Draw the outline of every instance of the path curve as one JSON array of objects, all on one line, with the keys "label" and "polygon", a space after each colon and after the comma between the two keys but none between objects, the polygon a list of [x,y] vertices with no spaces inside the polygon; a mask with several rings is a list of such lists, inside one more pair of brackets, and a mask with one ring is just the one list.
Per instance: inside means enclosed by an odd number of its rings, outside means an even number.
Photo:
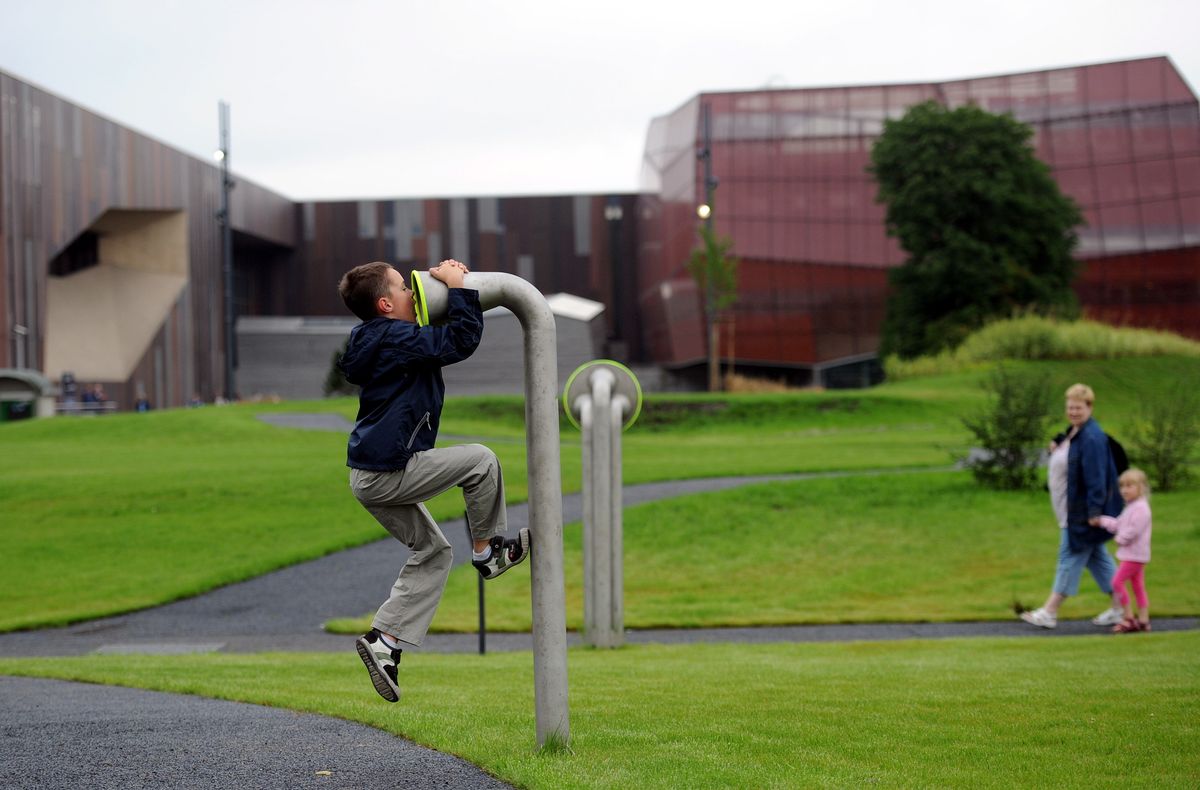
[{"label": "path curve", "polygon": [[[327,620],[372,612],[386,597],[408,554],[408,548],[388,536],[379,540],[161,606],[58,628],[0,634],[0,656],[75,655],[94,653],[258,652],[284,650],[350,650],[353,637],[327,634],[322,627]],[[686,480],[624,486],[624,506],[759,483],[874,474],[909,474],[935,470],[913,469],[866,472],[808,473]],[[453,548],[455,565],[468,561],[471,551],[465,520],[455,519],[439,524]],[[474,650],[475,636],[431,634],[422,649],[442,652]],[[488,635],[488,649],[528,649],[528,635]],[[582,495],[563,496],[563,521],[568,523],[582,519]],[[508,507],[509,533],[528,525],[528,505],[523,503]],[[729,630],[742,634],[746,629],[705,629],[710,638]],[[685,641],[701,632],[683,631],[679,641]]]},{"label": "path curve", "polygon": [[364,724],[283,709],[176,694],[46,679],[0,677],[0,760],[5,788],[88,788],[120,790],[135,788],[213,787],[288,790],[299,787],[344,788],[510,788],[465,760],[415,744]]}]

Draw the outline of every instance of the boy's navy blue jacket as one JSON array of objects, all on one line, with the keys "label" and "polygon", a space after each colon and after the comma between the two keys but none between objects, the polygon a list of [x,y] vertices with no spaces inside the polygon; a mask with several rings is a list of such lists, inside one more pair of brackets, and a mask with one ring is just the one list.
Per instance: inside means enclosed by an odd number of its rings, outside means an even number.
[{"label": "boy's navy blue jacket", "polygon": [[347,466],[374,471],[403,470],[412,454],[433,448],[437,436],[445,390],[441,368],[469,357],[479,345],[483,329],[482,313],[477,290],[449,289],[447,323],[436,327],[420,327],[408,321],[378,317],[354,327],[339,365],[348,382],[361,387],[360,405],[355,426],[349,438]]}]

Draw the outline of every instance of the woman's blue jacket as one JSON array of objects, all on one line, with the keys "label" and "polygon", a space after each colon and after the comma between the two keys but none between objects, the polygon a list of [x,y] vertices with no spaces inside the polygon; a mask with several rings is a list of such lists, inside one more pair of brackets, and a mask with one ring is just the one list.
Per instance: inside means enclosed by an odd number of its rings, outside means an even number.
[{"label": "woman's blue jacket", "polygon": [[1071,441],[1068,456],[1067,529],[1071,552],[1079,552],[1110,539],[1113,535],[1106,530],[1088,525],[1088,519],[1101,515],[1118,516],[1124,506],[1119,490],[1116,467],[1109,448],[1107,437],[1097,422],[1090,417]]}]

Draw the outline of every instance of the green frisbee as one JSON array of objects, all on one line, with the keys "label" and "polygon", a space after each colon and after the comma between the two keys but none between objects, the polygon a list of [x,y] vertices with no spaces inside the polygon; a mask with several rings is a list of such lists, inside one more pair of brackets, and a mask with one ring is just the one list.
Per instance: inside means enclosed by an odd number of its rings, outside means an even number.
[{"label": "green frisbee", "polygon": [[414,295],[415,315],[418,326],[423,327],[429,325],[428,307],[424,288],[418,270],[412,270],[410,278],[410,287]]}]

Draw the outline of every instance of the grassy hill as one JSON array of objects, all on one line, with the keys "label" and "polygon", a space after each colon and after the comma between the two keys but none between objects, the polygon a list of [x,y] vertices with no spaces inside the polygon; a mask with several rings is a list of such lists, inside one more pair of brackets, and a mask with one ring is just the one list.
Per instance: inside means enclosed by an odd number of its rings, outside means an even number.
[{"label": "grassy hill", "polygon": [[[70,622],[158,604],[381,537],[383,533],[348,492],[343,434],[273,427],[256,418],[259,413],[331,411],[353,418],[355,402],[344,399],[304,403],[260,404],[86,418],[60,418],[0,425],[6,468],[0,487],[4,515],[0,531],[7,572],[0,577],[0,630]],[[903,381],[869,390],[730,396],[681,396],[648,398],[641,422],[625,435],[625,481],[631,483],[677,478],[810,471],[888,469],[943,466],[965,449],[968,437],[958,417],[982,397],[980,370]],[[1059,391],[1075,381],[1087,381],[1097,392],[1096,416],[1118,436],[1148,393],[1200,387],[1200,363],[1189,357],[1149,357],[1095,362],[1030,362],[1048,372]],[[503,460],[510,499],[521,500],[526,495],[522,404],[519,398],[450,398],[441,431],[450,444],[462,437],[484,437]],[[563,487],[579,490],[579,435],[567,427],[562,432]],[[462,502],[453,491],[430,505],[437,518],[460,515]],[[670,513],[659,513],[661,531],[674,534]],[[802,508],[807,489],[798,485],[789,496]],[[754,540],[765,556],[774,549],[769,541]]]}]

